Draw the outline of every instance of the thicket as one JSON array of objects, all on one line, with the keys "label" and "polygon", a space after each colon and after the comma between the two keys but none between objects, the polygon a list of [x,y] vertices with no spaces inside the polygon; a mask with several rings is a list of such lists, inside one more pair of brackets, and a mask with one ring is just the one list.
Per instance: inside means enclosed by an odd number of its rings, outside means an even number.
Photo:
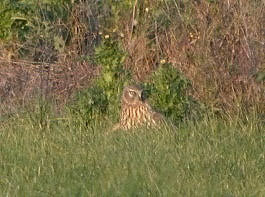
[{"label": "thicket", "polygon": [[[14,98],[19,99],[24,98],[23,102],[39,89],[43,89],[42,94],[46,97],[51,98],[58,103],[70,102],[68,98],[74,97],[70,106],[71,113],[77,114],[89,121],[111,115],[116,119],[120,94],[124,85],[128,83],[140,83],[146,91],[150,101],[154,107],[175,121],[182,119],[201,110],[202,105],[214,113],[231,115],[255,110],[261,114],[265,112],[264,105],[265,52],[264,47],[265,40],[264,33],[265,16],[264,1],[260,0],[254,1],[249,0],[235,1],[215,1],[203,0],[193,1],[181,0],[154,1],[128,0],[122,1],[108,0],[104,1],[88,0],[81,1],[59,0],[54,1],[14,0],[5,0],[0,2],[0,39],[1,44],[0,53],[1,60],[0,73],[0,92],[2,99],[8,102]],[[13,91],[14,87],[22,81],[26,85]],[[29,86],[33,88],[24,89]],[[36,77],[31,76],[36,73]]]}]

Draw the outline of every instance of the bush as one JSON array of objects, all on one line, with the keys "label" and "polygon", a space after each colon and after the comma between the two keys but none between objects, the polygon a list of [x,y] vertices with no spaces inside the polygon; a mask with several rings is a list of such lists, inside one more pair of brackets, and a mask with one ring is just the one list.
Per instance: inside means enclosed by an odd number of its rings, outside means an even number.
[{"label": "bush", "polygon": [[75,95],[74,103],[68,108],[70,113],[75,123],[79,125],[87,126],[91,124],[91,122],[99,119],[103,119],[105,116],[108,109],[108,104],[109,104],[106,96],[102,88],[94,86],[87,89],[77,92],[76,97]]},{"label": "bush", "polygon": [[191,86],[190,81],[186,77],[170,64],[161,65],[149,78],[147,82],[143,85],[146,93],[145,97],[147,97],[151,105],[158,111],[162,112],[165,116],[169,118],[175,123],[182,120],[187,117],[195,113],[196,115],[200,111],[198,103],[188,95],[188,91]]},{"label": "bush", "polygon": [[25,39],[25,35],[29,30],[29,16],[32,11],[33,11],[32,7],[31,7],[25,3],[16,1],[5,0],[1,2],[0,3],[0,39],[7,40],[12,38],[13,37],[19,39]]},{"label": "bush", "polygon": [[[77,94],[77,100],[72,108],[72,112],[77,115],[76,118],[80,118],[84,122],[89,123],[96,120],[103,120],[108,116],[111,120],[116,121],[119,116],[120,100],[121,93],[124,86],[131,82],[129,72],[122,69],[122,64],[124,57],[124,53],[119,48],[117,44],[111,41],[105,41],[96,51],[95,60],[102,65],[102,72],[100,77],[96,80],[94,82],[93,86]],[[201,109],[199,104],[192,99],[188,94],[188,91],[191,86],[190,81],[182,74],[170,64],[166,64],[161,66],[149,77],[147,82],[139,84],[144,88],[144,97],[147,98],[151,105],[156,111],[160,111],[162,113],[168,118],[172,120],[175,124],[183,119],[195,114],[197,116]]]},{"label": "bush", "polygon": [[[36,61],[43,61],[48,62],[56,60],[61,48],[59,45],[64,45],[69,37],[71,31],[65,27],[68,25],[61,25],[61,23],[66,23],[71,11],[70,0],[57,0],[53,1],[49,0],[43,2],[39,2],[32,0],[26,0],[22,1],[14,0],[5,0],[0,3],[0,40],[6,42],[13,42],[13,46],[16,50],[17,54],[14,55],[24,59],[28,59]],[[14,43],[19,43],[16,46]]]},{"label": "bush", "polygon": [[[126,0],[122,1],[112,0],[101,1],[93,0],[72,1],[68,0],[47,0],[43,1],[27,0],[1,0],[0,5],[0,42],[4,43],[0,48],[0,57],[11,57],[17,60],[21,59],[33,62],[55,63],[54,76],[59,76],[57,69],[71,74],[72,81],[66,77],[61,77],[56,84],[62,84],[63,80],[71,82],[71,88],[65,88],[69,95],[76,89],[88,83],[83,81],[79,83],[84,77],[76,77],[76,73],[81,73],[80,59],[84,60],[96,50],[94,61],[102,66],[102,76],[95,80],[91,88],[87,89],[90,95],[102,92],[106,98],[107,107],[103,114],[113,114],[114,119],[119,105],[119,95],[124,84],[130,80],[128,73],[124,68],[130,68],[136,79],[143,80],[157,68],[158,61],[162,58],[166,58],[177,69],[182,72],[177,72],[174,79],[171,75],[176,70],[162,71],[158,68],[144,87],[150,92],[150,102],[159,110],[175,120],[180,120],[187,115],[193,112],[194,103],[187,92],[191,82],[194,91],[193,96],[210,106],[215,113],[236,114],[242,109],[248,112],[257,107],[262,114],[264,110],[264,42],[263,29],[260,24],[264,24],[263,10],[260,1],[223,1],[212,0],[202,1],[134,1]],[[99,43],[101,33],[110,35],[111,39],[105,39],[101,45],[95,48]],[[163,78],[157,76],[167,76],[166,80],[170,81],[169,88]],[[93,70],[87,63],[87,70]],[[188,77],[191,81],[187,80],[181,73]],[[92,100],[102,99],[91,97]],[[93,71],[86,75],[93,75]],[[23,68],[29,68],[23,64]],[[66,69],[61,69],[64,65]],[[75,88],[72,84],[76,84]]]},{"label": "bush", "polygon": [[119,97],[122,90],[125,84],[128,84],[131,79],[130,71],[123,68],[123,63],[126,57],[125,52],[121,48],[118,42],[106,39],[96,50],[95,53],[95,59],[96,63],[102,66],[101,76],[97,79],[96,84],[103,89],[104,93],[105,93],[110,105],[108,110],[111,114],[116,113],[119,105]]},{"label": "bush", "polygon": [[109,39],[105,39],[100,46],[96,48],[95,53],[93,60],[99,65],[101,65],[101,73],[99,77],[95,80],[89,88],[82,91],[77,94],[76,100],[76,104],[71,107],[70,108],[73,113],[81,115],[79,118],[87,123],[92,121],[105,119],[107,115],[113,120],[117,120],[118,116],[118,111],[120,107],[120,95],[125,84],[127,84],[130,80],[130,75],[129,71],[123,69],[123,65],[122,64],[126,56],[118,43]]}]

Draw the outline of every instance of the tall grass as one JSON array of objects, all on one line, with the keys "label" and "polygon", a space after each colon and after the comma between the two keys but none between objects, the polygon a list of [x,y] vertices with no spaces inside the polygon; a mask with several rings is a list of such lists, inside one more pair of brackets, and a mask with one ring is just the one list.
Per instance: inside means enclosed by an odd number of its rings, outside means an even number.
[{"label": "tall grass", "polygon": [[265,133],[264,135],[265,125],[254,115],[245,116],[245,119],[237,118],[226,121],[211,116],[195,121],[188,121],[180,125],[175,130],[165,129],[156,131],[148,130],[140,130],[133,132],[119,131],[107,134],[111,124],[107,122],[98,122],[86,127],[76,124],[70,115],[56,116],[47,110],[42,117],[46,126],[39,124],[41,110],[30,111],[19,113],[10,118],[1,121],[0,130],[0,196],[149,196],[265,196],[265,157],[264,153]]}]

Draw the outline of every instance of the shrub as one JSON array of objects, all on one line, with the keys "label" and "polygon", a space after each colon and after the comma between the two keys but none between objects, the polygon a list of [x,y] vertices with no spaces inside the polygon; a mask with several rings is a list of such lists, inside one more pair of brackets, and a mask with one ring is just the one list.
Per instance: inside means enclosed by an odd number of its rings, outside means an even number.
[{"label": "shrub", "polygon": [[26,4],[22,2],[6,0],[0,2],[0,39],[7,40],[12,38],[12,37],[20,39],[25,39],[25,35],[29,30],[29,21],[28,17],[30,13],[31,11],[32,13],[32,7],[31,7]]},{"label": "shrub", "polygon": [[113,32],[113,30],[117,30],[121,29],[122,24],[121,21],[125,18],[129,18],[128,12],[129,13],[130,13],[133,6],[133,2],[130,0],[116,1],[118,0],[107,0],[105,1],[98,1],[98,3],[97,4],[101,13],[100,22],[102,24],[101,29],[102,31],[110,33],[111,32]]},{"label": "shrub", "polygon": [[111,114],[115,113],[118,107],[119,103],[119,97],[124,85],[128,83],[131,79],[129,70],[124,70],[123,65],[126,56],[125,52],[121,48],[118,42],[106,39],[96,50],[95,53],[95,59],[96,63],[102,66],[101,78],[100,76],[95,83],[102,88],[105,93],[110,105],[108,110]]},{"label": "shrub", "polygon": [[200,111],[198,103],[188,95],[188,91],[191,86],[190,81],[186,77],[170,64],[166,64],[162,65],[150,76],[148,80],[144,85],[145,93],[145,97],[147,97],[151,105],[158,111],[162,112],[165,116],[169,118],[175,123],[182,120],[187,117],[195,113],[197,114]]},{"label": "shrub", "polygon": [[82,91],[77,94],[76,100],[76,104],[71,107],[70,108],[73,113],[81,115],[81,120],[88,123],[92,121],[104,119],[107,115],[113,120],[117,120],[118,116],[118,112],[120,101],[120,95],[124,85],[130,81],[130,75],[129,71],[123,69],[123,65],[122,64],[126,56],[118,43],[109,39],[105,39],[100,46],[96,48],[95,53],[93,60],[96,64],[101,65],[101,73],[99,77],[95,80],[89,88]]},{"label": "shrub", "polygon": [[94,86],[87,89],[77,92],[73,103],[68,109],[75,123],[79,125],[87,126],[92,123],[90,122],[96,120],[101,119],[105,116],[108,109],[108,101],[106,96],[102,88]]},{"label": "shrub", "polygon": [[[24,59],[30,59],[36,61],[54,61],[60,48],[57,46],[60,44],[64,44],[69,36],[70,32],[66,27],[60,24],[66,22],[71,12],[70,0],[56,0],[54,1],[48,0],[44,2],[39,2],[32,0],[23,1],[13,0],[5,0],[0,3],[0,41],[13,42],[13,48],[15,48],[18,53],[14,55]],[[61,37],[61,40],[57,39]]]},{"label": "shrub", "polygon": [[[102,66],[101,74],[99,78],[95,80],[91,87],[78,93],[76,99],[75,104],[71,109],[74,114],[79,116],[75,118],[81,118],[82,122],[90,123],[91,121],[102,120],[108,116],[112,121],[117,121],[120,104],[121,91],[125,85],[131,82],[129,71],[123,69],[122,64],[126,55],[124,53],[120,48],[119,44],[110,40],[106,40],[96,49],[94,61]],[[147,82],[140,84],[144,90],[144,97],[148,99],[152,107],[161,112],[175,123],[184,119],[185,118],[195,114],[197,116],[201,109],[198,103],[188,95],[188,91],[191,86],[191,84],[189,80],[175,68],[170,64],[160,65],[160,67],[148,78]]]}]

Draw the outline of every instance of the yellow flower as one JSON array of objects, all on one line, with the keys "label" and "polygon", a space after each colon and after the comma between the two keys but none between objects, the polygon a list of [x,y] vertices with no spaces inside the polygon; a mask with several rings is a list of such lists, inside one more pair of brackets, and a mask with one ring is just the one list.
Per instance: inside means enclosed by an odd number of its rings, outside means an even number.
[{"label": "yellow flower", "polygon": [[166,62],[165,58],[164,60],[163,58],[160,62],[161,64],[165,64]]},{"label": "yellow flower", "polygon": [[105,39],[109,39],[110,36],[109,35],[105,35],[104,37]]}]

